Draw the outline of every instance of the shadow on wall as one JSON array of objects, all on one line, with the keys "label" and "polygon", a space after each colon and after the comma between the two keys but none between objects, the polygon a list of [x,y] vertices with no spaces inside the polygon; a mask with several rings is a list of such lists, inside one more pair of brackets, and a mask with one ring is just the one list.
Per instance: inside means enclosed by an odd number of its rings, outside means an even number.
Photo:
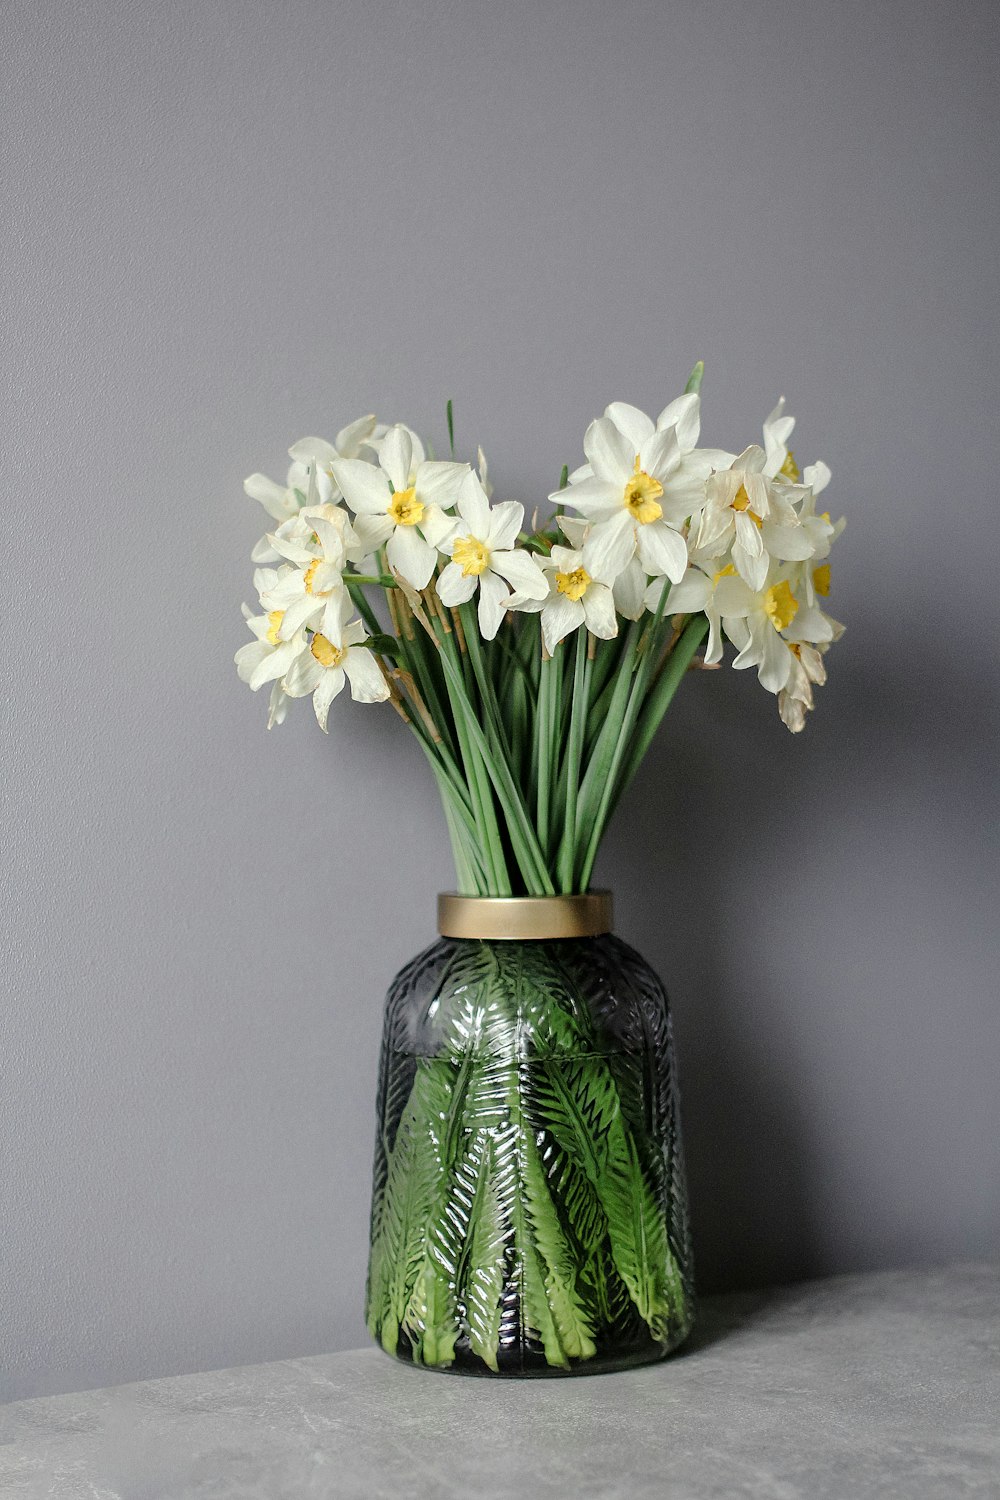
[{"label": "shadow on wall", "polygon": [[[982,801],[996,792],[990,747],[997,743],[998,703],[987,700],[976,663],[933,659],[933,646],[923,647],[917,667],[904,642],[880,641],[879,652],[841,652],[807,729],[793,741],[752,673],[700,674],[686,684],[608,835],[598,881],[616,887],[618,929],[662,974],[674,1003],[699,1289],[704,1292],[785,1282],[845,1268],[830,1223],[830,1163],[847,1148],[832,1140],[818,1162],[809,1118],[816,1109],[800,1064],[805,1045],[812,1075],[823,1066],[823,1038],[809,985],[817,936],[837,947],[826,989],[863,1011],[862,1034],[888,1035],[902,1006],[934,1006],[941,991],[933,933],[941,890],[920,873],[953,847],[952,872],[969,867],[970,891],[976,878],[976,828],[987,852],[990,819]],[[927,948],[926,996],[899,996],[890,936],[879,929],[883,877],[899,887],[883,894],[915,911]],[[850,1093],[835,1074],[826,1081],[824,1108],[850,1110]],[[880,1117],[896,1143],[902,1131],[887,1102]],[[856,1215],[870,1211],[861,1195],[850,1210]]]}]

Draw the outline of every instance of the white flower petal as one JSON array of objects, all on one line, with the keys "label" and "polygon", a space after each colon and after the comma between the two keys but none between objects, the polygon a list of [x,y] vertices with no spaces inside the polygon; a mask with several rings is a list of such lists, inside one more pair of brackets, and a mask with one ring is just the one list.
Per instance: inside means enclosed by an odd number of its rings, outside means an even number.
[{"label": "white flower petal", "polygon": [[294,661],[285,676],[283,686],[286,693],[291,697],[302,697],[313,692],[321,680],[324,670],[307,647]]},{"label": "white flower petal", "polygon": [[822,460],[807,466],[803,470],[803,481],[812,491],[814,495],[819,495],[827,486],[833,476],[830,469]]},{"label": "white flower petal", "polygon": [[410,487],[410,481],[413,446],[410,433],[403,425],[397,424],[389,429],[379,449],[379,460],[381,467],[388,475],[396,492]]},{"label": "white flower petal", "polygon": [[286,607],[278,629],[279,638],[285,641],[289,640],[306,625],[312,625],[325,610],[327,601],[308,594],[304,594]]},{"label": "white flower petal", "polygon": [[470,470],[464,476],[457,501],[457,508],[470,533],[478,539],[485,539],[489,532],[491,512],[487,496],[477,475]]},{"label": "white flower petal", "polygon": [[393,520],[388,514],[359,514],[355,516],[354,529],[363,552],[368,553],[374,552],[384,545],[395,529]]},{"label": "white flower petal", "polygon": [[710,505],[702,513],[693,549],[700,553],[704,552],[711,556],[719,554],[727,546],[734,529],[734,512],[727,506]]},{"label": "white flower petal", "polygon": [[638,452],[643,443],[651,436],[655,429],[651,418],[639,409],[625,402],[613,402],[606,409],[604,415],[612,421],[632,446],[633,453]]},{"label": "white flower petal", "polygon": [[551,565],[554,570],[567,573],[574,571],[583,565],[582,554],[579,550],[554,544],[551,548],[548,560],[543,561],[542,566]]},{"label": "white flower petal", "polygon": [[761,532],[747,511],[737,511],[734,515],[735,534],[736,540],[749,557],[760,557],[765,550]]},{"label": "white flower petal", "polygon": [[470,471],[468,464],[448,461],[428,460],[421,464],[415,475],[414,487],[418,498],[428,505],[432,504],[449,510],[457,502],[465,476]]},{"label": "white flower petal", "polygon": [[678,443],[682,452],[688,452],[695,447],[700,431],[700,398],[698,393],[684,393],[666,406],[657,420],[656,427],[661,430],[671,428],[675,429]]},{"label": "white flower petal", "polygon": [[280,560],[280,555],[271,545],[268,537],[264,535],[254,546],[250,554],[251,561],[258,564],[274,562]]},{"label": "white flower petal", "polygon": [[488,531],[482,538],[491,549],[507,551],[512,548],[522,528],[524,516],[524,507],[519,502],[505,501],[494,506],[491,512]]},{"label": "white flower petal", "polygon": [[808,604],[800,606],[789,628],[785,633],[788,639],[796,642],[823,643],[831,641],[835,638],[834,622],[817,607]]},{"label": "white flower petal", "polygon": [[711,604],[704,610],[709,623],[709,632],[705,657],[706,664],[712,665],[720,661],[723,655],[723,645],[720,627],[720,618],[716,609]]},{"label": "white flower petal", "polygon": [[424,589],[430,581],[437,559],[437,551],[420,535],[415,527],[397,526],[388,541],[386,551],[390,566],[395,569],[416,589]]},{"label": "white flower petal", "polygon": [[376,423],[376,414],[368,414],[343,427],[336,435],[336,447],[339,454],[345,457],[357,457],[362,446],[375,433]]},{"label": "white flower petal", "polygon": [[648,573],[665,575],[675,584],[684,577],[688,562],[687,544],[682,536],[659,520],[637,528],[638,553],[643,565]]},{"label": "white flower petal", "polygon": [[596,476],[601,479],[624,486],[634,469],[635,448],[608,417],[602,417],[591,423],[584,437],[584,449]]},{"label": "white flower petal", "polygon": [[550,501],[578,510],[582,515],[597,519],[607,517],[622,508],[624,496],[624,483],[610,482],[592,475],[561,490],[553,492],[548,497]]},{"label": "white flower petal", "polygon": [[641,469],[665,484],[680,464],[681,456],[676,436],[672,428],[662,431],[656,431],[644,444],[638,455]]},{"label": "white flower petal", "polygon": [[341,647],[344,639],[344,624],[353,606],[347,589],[341,588],[327,598],[324,604],[321,626],[321,631],[334,646]]},{"label": "white flower petal", "polygon": [[619,614],[630,620],[638,620],[642,614],[645,607],[646,574],[638,558],[633,558],[613,581],[613,594],[614,604]]},{"label": "white flower petal", "polygon": [[588,522],[582,518],[563,515],[558,518],[559,528],[573,548],[579,551],[582,547],[586,534]]},{"label": "white flower petal", "polygon": [[476,589],[478,578],[474,575],[466,575],[458,564],[450,563],[443,570],[436,581],[436,590],[439,598],[447,607],[454,607],[471,599]]},{"label": "white flower petal", "polygon": [[670,601],[670,613],[692,613],[704,610],[712,592],[712,581],[699,568],[689,567],[681,579],[674,584],[671,590]]},{"label": "white flower petal", "polygon": [[491,554],[490,565],[491,569],[502,576],[521,594],[529,598],[545,599],[549,590],[549,585],[544,573],[536,561],[525,551],[519,549],[510,551],[496,551]]},{"label": "white flower petal", "polygon": [[760,592],[765,586],[770,565],[769,555],[763,549],[756,555],[749,554],[740,541],[735,541],[732,548],[732,559],[739,575],[754,593]]},{"label": "white flower petal", "polygon": [[455,518],[436,505],[427,505],[420,523],[421,532],[430,545],[439,551],[444,549],[446,541],[454,535],[458,524]]},{"label": "white flower petal", "polygon": [[313,695],[313,706],[318,723],[323,732],[327,732],[327,721],[329,709],[333,699],[338,695],[344,686],[345,678],[344,668],[339,666],[325,669]]},{"label": "white flower petal", "polygon": [[769,625],[762,631],[762,654],[757,677],[768,692],[777,693],[784,687],[791,670],[792,654],[778,633]]},{"label": "white flower petal", "polygon": [[752,649],[752,637],[745,618],[739,617],[727,618],[723,616],[723,627],[727,636],[737,648],[739,655],[733,662],[733,667],[743,667],[752,665],[756,663],[756,656],[752,661],[744,660],[745,656]]},{"label": "white flower petal", "polygon": [[274,519],[282,521],[295,514],[298,508],[298,503],[291,491],[260,473],[253,473],[244,480],[244,490],[247,495],[258,502]]},{"label": "white flower petal", "polygon": [[288,698],[280,682],[276,681],[273,685],[269,701],[268,721],[267,726],[269,730],[274,727],[283,723],[287,715]]},{"label": "white flower petal", "polygon": [[347,652],[344,663],[344,669],[351,684],[351,696],[355,701],[369,703],[385,701],[389,698],[389,689],[381,670],[373,654],[368,648],[361,646],[353,646]]},{"label": "white flower petal", "polygon": [[340,454],[335,446],[325,439],[309,436],[296,442],[288,451],[292,460],[307,466],[314,463],[323,468],[328,467],[332,461],[339,458]]},{"label": "white flower petal", "polygon": [[503,620],[510,595],[502,577],[488,569],[479,578],[480,587],[478,611],[480,630],[484,640],[494,640]]},{"label": "white flower petal", "polygon": [[266,641],[254,640],[240,647],[235,654],[234,659],[240,679],[245,683],[249,683],[257,667],[272,654],[272,647]]},{"label": "white flower petal", "polygon": [[719,579],[714,588],[713,597],[713,606],[723,618],[747,617],[754,607],[754,593],[741,577],[729,575]]},{"label": "white flower petal", "polygon": [[391,499],[387,475],[369,463],[356,459],[337,459],[332,465],[334,476],[348,504],[356,514],[376,514],[386,511]]},{"label": "white flower petal", "polygon": [[588,587],[581,600],[587,629],[594,635],[602,639],[610,639],[617,635],[618,631],[614,597],[611,589],[606,585],[594,582]]},{"label": "white flower petal", "polygon": [[543,609],[541,621],[544,644],[549,655],[553,654],[559,642],[583,623],[585,619],[585,611],[582,601],[575,601],[563,594],[556,593]]},{"label": "white flower petal", "polygon": [[771,556],[788,561],[800,561],[810,559],[815,551],[812,542],[804,527],[797,525],[781,525],[765,519],[762,529],[762,539],[767,550]]},{"label": "white flower petal", "polygon": [[591,527],[583,547],[584,565],[591,577],[607,582],[613,581],[631,560],[635,553],[635,524],[628,510],[620,509],[612,517],[594,522]]},{"label": "white flower petal", "polygon": [[249,677],[249,686],[255,691],[264,684],[283,677],[302,650],[302,639],[294,639],[285,642],[269,653],[267,658],[259,662]]},{"label": "white flower petal", "polygon": [[334,567],[342,569],[346,561],[345,533],[327,517],[316,515],[310,518],[312,526],[320,540],[323,550],[325,562]]},{"label": "white flower petal", "polygon": [[744,449],[736,458],[731,466],[732,471],[740,475],[741,482],[745,482],[745,475],[749,473],[759,473],[763,471],[765,460],[765,454],[762,446],[753,444]]}]

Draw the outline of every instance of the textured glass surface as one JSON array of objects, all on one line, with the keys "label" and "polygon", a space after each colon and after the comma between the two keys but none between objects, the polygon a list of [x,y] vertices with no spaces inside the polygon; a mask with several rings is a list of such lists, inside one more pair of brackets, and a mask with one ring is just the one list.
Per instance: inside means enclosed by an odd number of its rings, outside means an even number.
[{"label": "textured glass surface", "polygon": [[380,1077],[367,1306],[369,1330],[388,1352],[415,1363],[479,1374],[544,1375],[620,1367],[660,1358],[687,1336],[692,1308],[687,1207],[669,1014],[663,986],[637,953],[613,936],[577,940],[521,942],[441,939],[402,970],[388,994]]}]

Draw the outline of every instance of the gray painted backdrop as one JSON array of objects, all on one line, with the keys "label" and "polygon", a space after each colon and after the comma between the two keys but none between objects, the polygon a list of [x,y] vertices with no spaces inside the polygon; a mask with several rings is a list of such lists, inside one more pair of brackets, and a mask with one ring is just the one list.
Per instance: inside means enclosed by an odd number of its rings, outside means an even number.
[{"label": "gray painted backdrop", "polygon": [[2,1373],[7,1394],[31,1394],[358,1344],[381,993],[395,970],[432,937],[433,893],[450,882],[445,835],[421,758],[389,711],[339,711],[325,740],[305,706],[275,733],[231,666],[260,514],[240,489],[253,468],[281,475],[287,444],[374,408],[442,439],[444,399],[455,397],[461,443],[483,442],[502,490],[533,502],[580,453],[583,427],[613,397],[659,410],[699,355],[707,358],[705,441],[742,445],[783,390],[794,401],[799,456],[833,464],[833,506],[851,518],[835,564],[834,610],[850,624],[812,723],[794,742],[749,673],[694,676],[605,848],[600,877],[617,889],[621,931],[661,969],[675,997],[701,1284],[716,1288],[863,1267],[995,1254],[998,1247],[996,912],[997,381],[995,20],[989,4],[479,3],[19,3],[3,7],[7,294],[1,311],[13,421],[3,422],[6,701],[4,907]]}]

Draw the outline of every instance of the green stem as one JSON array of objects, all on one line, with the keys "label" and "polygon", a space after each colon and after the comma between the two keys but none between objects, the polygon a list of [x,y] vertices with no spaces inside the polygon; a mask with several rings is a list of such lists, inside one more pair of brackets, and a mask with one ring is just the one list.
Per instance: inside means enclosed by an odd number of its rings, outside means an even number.
[{"label": "green stem", "polygon": [[536,707],[536,825],[539,844],[543,852],[547,849],[549,838],[550,783],[552,770],[550,721],[552,709],[552,695],[554,666],[551,658],[543,658],[540,670],[539,689]]},{"label": "green stem", "polygon": [[534,829],[528,817],[519,791],[513,780],[508,763],[504,757],[496,754],[481,726],[465,690],[460,671],[448,653],[443,653],[442,660],[456,712],[456,722],[460,722],[479,754],[493,784],[498,800],[506,818],[509,836],[528,894],[542,895],[554,893],[554,887],[543,861]]},{"label": "green stem", "polygon": [[588,888],[598,848],[611,810],[617,782],[631,733],[639,713],[656,659],[661,623],[670,588],[664,586],[657,608],[644,630],[637,653],[639,658],[625,708],[618,726],[613,749],[606,765],[600,786],[597,807],[592,820],[581,872],[581,890]]},{"label": "green stem", "polygon": [[670,656],[661,676],[650,692],[622,769],[614,800],[614,806],[634,778],[643,760],[698,647],[708,630],[708,621],[703,614],[691,616]]},{"label": "green stem", "polygon": [[582,625],[578,630],[574,663],[570,723],[565,764],[564,822],[557,863],[558,882],[560,891],[565,894],[573,893],[577,821],[577,807],[584,732],[589,704],[589,690],[592,665],[588,651],[588,633]]}]

